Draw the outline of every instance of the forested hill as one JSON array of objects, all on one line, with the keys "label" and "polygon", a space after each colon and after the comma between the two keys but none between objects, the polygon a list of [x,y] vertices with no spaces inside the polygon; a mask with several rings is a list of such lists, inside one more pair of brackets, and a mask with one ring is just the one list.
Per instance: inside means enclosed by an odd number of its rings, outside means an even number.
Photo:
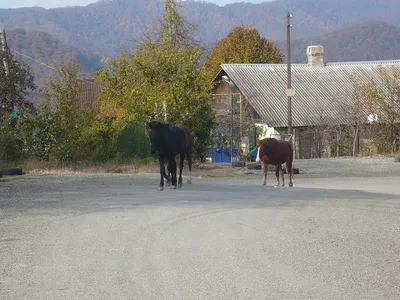
[{"label": "forested hill", "polygon": [[[203,1],[186,1],[182,11],[189,21],[197,27],[198,33],[198,39],[208,45],[213,44],[228,33],[236,25],[253,25],[260,31],[261,35],[274,40],[285,40],[285,15],[288,10],[292,13],[293,17],[292,39],[306,38],[322,35],[347,25],[372,20],[381,20],[394,25],[400,25],[400,0],[278,0],[259,4],[247,3],[243,2],[226,5],[222,7]],[[103,56],[115,56],[120,49],[121,44],[130,48],[140,39],[145,30],[155,25],[163,10],[164,0],[111,0],[102,1],[83,7],[60,8],[47,10],[41,8],[7,9],[0,10],[0,26],[9,29],[22,28],[28,30],[44,31],[68,45],[95,53],[99,53]]]},{"label": "forested hill", "polygon": [[[321,36],[301,39],[292,41],[291,46],[292,62],[297,63],[303,63],[307,62],[306,50],[308,45],[315,44],[324,45],[324,62],[355,61],[381,60],[396,59],[400,59],[400,27],[395,26],[381,21],[368,21],[357,24],[344,26],[337,30]],[[282,53],[286,56],[286,46],[285,42],[277,42],[277,46],[281,49]]]},{"label": "forested hill", "polygon": [[[182,10],[188,21],[197,27],[198,39],[210,49],[215,42],[227,35],[235,25],[254,25],[263,37],[273,40],[280,47],[286,57],[285,44],[286,34],[285,15],[288,10],[292,13],[292,62],[307,62],[306,49],[309,44],[322,44],[325,49],[325,62],[360,60],[393,59],[400,57],[400,35],[399,31],[400,19],[400,0],[278,0],[259,4],[237,3],[221,7],[211,3],[196,1],[186,1]],[[6,28],[9,46],[13,49],[46,64],[51,64],[52,60],[63,56],[71,58],[80,63],[87,73],[102,65],[102,59],[106,57],[116,57],[122,44],[132,50],[135,43],[140,40],[147,29],[153,29],[162,13],[164,6],[164,0],[106,0],[83,7],[58,8],[48,10],[41,8],[0,9],[0,28]],[[38,83],[42,83],[48,74],[48,68],[38,63],[13,53],[17,58],[22,58],[31,66]]]},{"label": "forested hill", "polygon": [[8,45],[12,53],[16,58],[21,59],[28,65],[30,66],[35,78],[36,83],[40,85],[47,79],[50,68],[45,65],[53,66],[52,60],[58,60],[62,56],[73,60],[80,64],[83,72],[91,72],[97,68],[103,66],[101,58],[98,54],[94,54],[84,50],[69,46],[63,43],[46,33],[37,31],[26,31],[22,29],[15,29],[7,32]]}]

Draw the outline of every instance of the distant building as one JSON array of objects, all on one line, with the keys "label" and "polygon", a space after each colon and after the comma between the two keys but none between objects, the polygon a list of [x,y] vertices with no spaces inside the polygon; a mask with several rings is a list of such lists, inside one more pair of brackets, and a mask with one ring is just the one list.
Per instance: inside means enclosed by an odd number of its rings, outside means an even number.
[{"label": "distant building", "polygon": [[[395,66],[400,68],[400,60],[346,62],[324,63],[323,55],[324,51],[323,46],[315,45],[307,47],[308,64],[292,64],[292,87],[297,93],[292,99],[292,110],[293,140],[296,150],[296,158],[311,158],[313,144],[306,138],[301,138],[301,133],[312,127],[318,126],[348,124],[350,120],[344,111],[346,103],[352,96],[355,84],[360,81],[367,82],[372,79],[379,80],[378,66],[387,67]],[[257,138],[270,137],[283,137],[287,133],[288,119],[288,113],[286,92],[287,86],[287,64],[223,64],[213,80],[215,84],[215,95],[227,95],[231,93],[240,93],[246,104],[250,106],[250,115],[266,128],[264,134]],[[217,101],[213,104],[217,112],[229,108],[231,104],[227,101]],[[371,119],[371,115],[365,115],[365,122]],[[323,156],[331,156],[328,152]]]},{"label": "distant building", "polygon": [[80,102],[79,104],[80,106],[84,105],[93,106],[97,108],[100,104],[96,101],[100,93],[103,86],[95,81],[94,79],[84,79],[86,80],[79,79],[79,86],[80,90],[79,97]]}]

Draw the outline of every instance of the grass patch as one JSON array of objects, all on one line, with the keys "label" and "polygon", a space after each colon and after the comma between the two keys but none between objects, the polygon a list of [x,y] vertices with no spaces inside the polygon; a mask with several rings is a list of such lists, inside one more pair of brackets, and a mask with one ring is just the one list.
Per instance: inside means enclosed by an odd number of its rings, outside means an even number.
[{"label": "grass patch", "polygon": [[66,175],[64,176],[92,173],[90,174],[99,173],[128,174],[136,174],[142,172],[147,172],[149,173],[158,172],[159,168],[157,163],[150,159],[133,159],[116,162],[118,161],[113,161],[101,163],[82,162],[72,163],[53,161],[46,161],[46,162],[35,160],[27,160],[20,164],[29,174],[36,175]]}]

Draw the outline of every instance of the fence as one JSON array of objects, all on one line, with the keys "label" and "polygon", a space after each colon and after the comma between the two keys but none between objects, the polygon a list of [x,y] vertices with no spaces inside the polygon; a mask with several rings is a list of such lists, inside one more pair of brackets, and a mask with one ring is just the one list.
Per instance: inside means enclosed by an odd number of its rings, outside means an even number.
[{"label": "fence", "polygon": [[217,120],[216,126],[212,132],[212,145],[208,153],[208,157],[214,162],[224,162],[228,163],[240,160],[244,160],[249,151],[255,146],[258,134],[255,124],[257,121],[252,117],[250,107],[245,103],[242,95],[238,93],[229,93],[225,94],[215,94],[214,104]]}]

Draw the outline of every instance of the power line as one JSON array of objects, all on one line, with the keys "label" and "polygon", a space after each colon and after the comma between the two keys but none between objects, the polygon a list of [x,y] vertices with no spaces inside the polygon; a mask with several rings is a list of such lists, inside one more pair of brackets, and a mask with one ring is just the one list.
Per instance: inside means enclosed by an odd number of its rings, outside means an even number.
[{"label": "power line", "polygon": [[[55,70],[57,70],[56,68],[40,61],[22,53],[12,48],[10,48],[11,50],[20,55],[31,60],[48,68]],[[80,78],[77,79],[83,81],[97,85],[100,87],[102,86],[95,82],[93,82],[91,81],[86,79]]]},{"label": "power line", "polygon": [[10,48],[10,49],[16,53],[29,59],[46,67],[56,70],[57,69],[53,67],[37,60],[29,56],[19,52],[17,50]]}]

